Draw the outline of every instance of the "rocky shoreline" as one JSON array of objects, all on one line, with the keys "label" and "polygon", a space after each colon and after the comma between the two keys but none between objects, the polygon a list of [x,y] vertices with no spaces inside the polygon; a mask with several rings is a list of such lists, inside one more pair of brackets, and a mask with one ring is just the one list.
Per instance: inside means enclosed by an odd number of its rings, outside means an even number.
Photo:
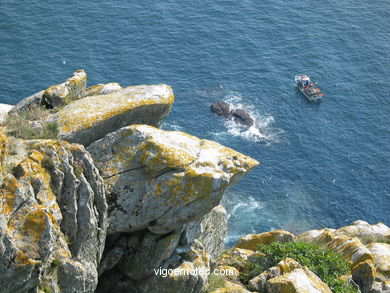
[{"label": "rocky shoreline", "polygon": [[[87,88],[87,75],[84,70],[78,70],[65,82],[43,90],[23,100],[13,107],[1,107],[2,115],[6,115],[0,130],[0,292],[170,292],[211,292],[207,274],[158,275],[154,272],[158,269],[210,270],[227,267],[236,272],[235,277],[225,277],[222,286],[212,292],[331,292],[328,286],[306,267],[291,259],[286,259],[275,268],[263,272],[245,284],[239,278],[244,263],[250,263],[260,246],[276,242],[304,241],[311,243],[318,243],[343,256],[350,265],[352,274],[345,277],[345,282],[354,282],[361,292],[390,292],[390,244],[390,229],[382,224],[373,225],[360,221],[338,230],[326,229],[308,232],[295,236],[285,230],[244,236],[234,248],[223,252],[227,228],[226,210],[219,204],[225,190],[258,165],[258,161],[217,143],[177,131],[165,131],[158,128],[169,113],[174,101],[173,89],[167,85],[146,85],[123,87],[117,83],[101,84]],[[25,116],[38,107],[45,115]],[[23,138],[14,137],[23,132],[28,132]],[[14,121],[27,119],[20,125]],[[44,132],[46,140],[39,136]]]}]

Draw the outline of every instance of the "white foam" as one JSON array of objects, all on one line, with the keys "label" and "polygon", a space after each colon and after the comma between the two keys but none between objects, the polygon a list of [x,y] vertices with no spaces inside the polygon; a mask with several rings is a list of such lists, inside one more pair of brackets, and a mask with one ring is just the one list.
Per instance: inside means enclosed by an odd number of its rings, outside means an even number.
[{"label": "white foam", "polygon": [[[268,143],[277,142],[279,141],[278,136],[282,131],[279,129],[272,128],[271,125],[275,120],[272,115],[262,115],[257,111],[255,106],[251,104],[246,101],[244,103],[240,93],[233,93],[235,94],[230,94],[225,97],[224,101],[228,103],[232,109],[242,109],[249,113],[254,120],[254,125],[248,128],[235,122],[231,120],[225,120],[224,123],[230,135],[240,137],[246,140],[254,142],[258,142],[260,141]],[[214,134],[218,136],[220,134],[216,133]]]}]

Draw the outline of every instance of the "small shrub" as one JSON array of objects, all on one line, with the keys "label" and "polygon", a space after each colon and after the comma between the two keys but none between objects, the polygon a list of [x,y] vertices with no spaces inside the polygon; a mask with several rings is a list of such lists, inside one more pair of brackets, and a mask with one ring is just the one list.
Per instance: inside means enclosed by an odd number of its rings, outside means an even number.
[{"label": "small shrub", "polygon": [[9,136],[13,136],[24,139],[46,139],[57,138],[58,134],[58,126],[56,122],[46,121],[50,113],[48,110],[42,107],[36,106],[25,112],[17,114],[12,114],[8,115],[5,121],[4,125],[6,126],[7,130]]},{"label": "small shrub", "polygon": [[208,278],[208,285],[206,293],[215,291],[216,289],[225,287],[226,282],[224,276],[211,274]]},{"label": "small shrub", "polygon": [[268,269],[288,257],[294,259],[303,266],[306,266],[320,278],[323,282],[327,283],[331,290],[336,293],[355,293],[358,291],[353,288],[352,284],[340,280],[339,277],[343,275],[349,275],[351,272],[348,263],[344,260],[342,256],[318,245],[302,242],[292,242],[284,243],[276,242],[271,244],[262,246],[257,250],[266,256],[259,257],[252,267],[249,265],[247,273],[243,275],[243,282],[246,283],[260,272]]}]

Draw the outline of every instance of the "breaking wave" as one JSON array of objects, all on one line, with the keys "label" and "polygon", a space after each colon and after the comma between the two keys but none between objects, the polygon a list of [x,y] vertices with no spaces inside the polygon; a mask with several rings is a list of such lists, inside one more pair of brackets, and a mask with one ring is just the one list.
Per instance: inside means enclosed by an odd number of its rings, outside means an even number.
[{"label": "breaking wave", "polygon": [[[232,109],[242,109],[249,113],[254,120],[254,125],[248,128],[242,125],[231,120],[224,119],[224,124],[227,129],[227,131],[230,135],[243,138],[243,139],[254,142],[264,142],[268,144],[274,142],[279,142],[279,135],[282,131],[281,129],[273,128],[271,125],[276,121],[272,115],[263,115],[258,112],[254,105],[251,104],[246,101],[244,102],[240,94],[234,94],[225,96],[224,101],[230,105]],[[223,133],[213,133],[217,136],[221,135]]]}]

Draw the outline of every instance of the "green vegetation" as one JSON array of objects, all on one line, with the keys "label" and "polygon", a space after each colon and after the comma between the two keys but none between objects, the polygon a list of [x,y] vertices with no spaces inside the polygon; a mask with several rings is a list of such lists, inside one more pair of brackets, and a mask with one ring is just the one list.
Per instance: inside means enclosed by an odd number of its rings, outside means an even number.
[{"label": "green vegetation", "polygon": [[334,293],[355,293],[358,291],[350,284],[338,278],[343,275],[349,275],[351,272],[348,263],[344,260],[342,256],[318,245],[301,242],[292,242],[284,243],[276,242],[271,244],[262,246],[257,250],[266,256],[259,257],[255,263],[249,263],[245,269],[245,273],[241,276],[243,284],[247,284],[249,280],[288,257],[293,259],[303,266],[306,266],[327,284]]},{"label": "green vegetation", "polygon": [[47,121],[50,111],[42,107],[36,106],[31,109],[20,114],[12,114],[8,115],[5,121],[4,125],[7,129],[7,135],[16,137],[24,139],[46,139],[57,138],[58,134],[58,127],[57,122]]},{"label": "green vegetation", "polygon": [[212,292],[219,288],[221,288],[225,287],[226,282],[224,276],[211,274],[208,278],[208,286],[206,291],[204,292],[207,293]]}]

